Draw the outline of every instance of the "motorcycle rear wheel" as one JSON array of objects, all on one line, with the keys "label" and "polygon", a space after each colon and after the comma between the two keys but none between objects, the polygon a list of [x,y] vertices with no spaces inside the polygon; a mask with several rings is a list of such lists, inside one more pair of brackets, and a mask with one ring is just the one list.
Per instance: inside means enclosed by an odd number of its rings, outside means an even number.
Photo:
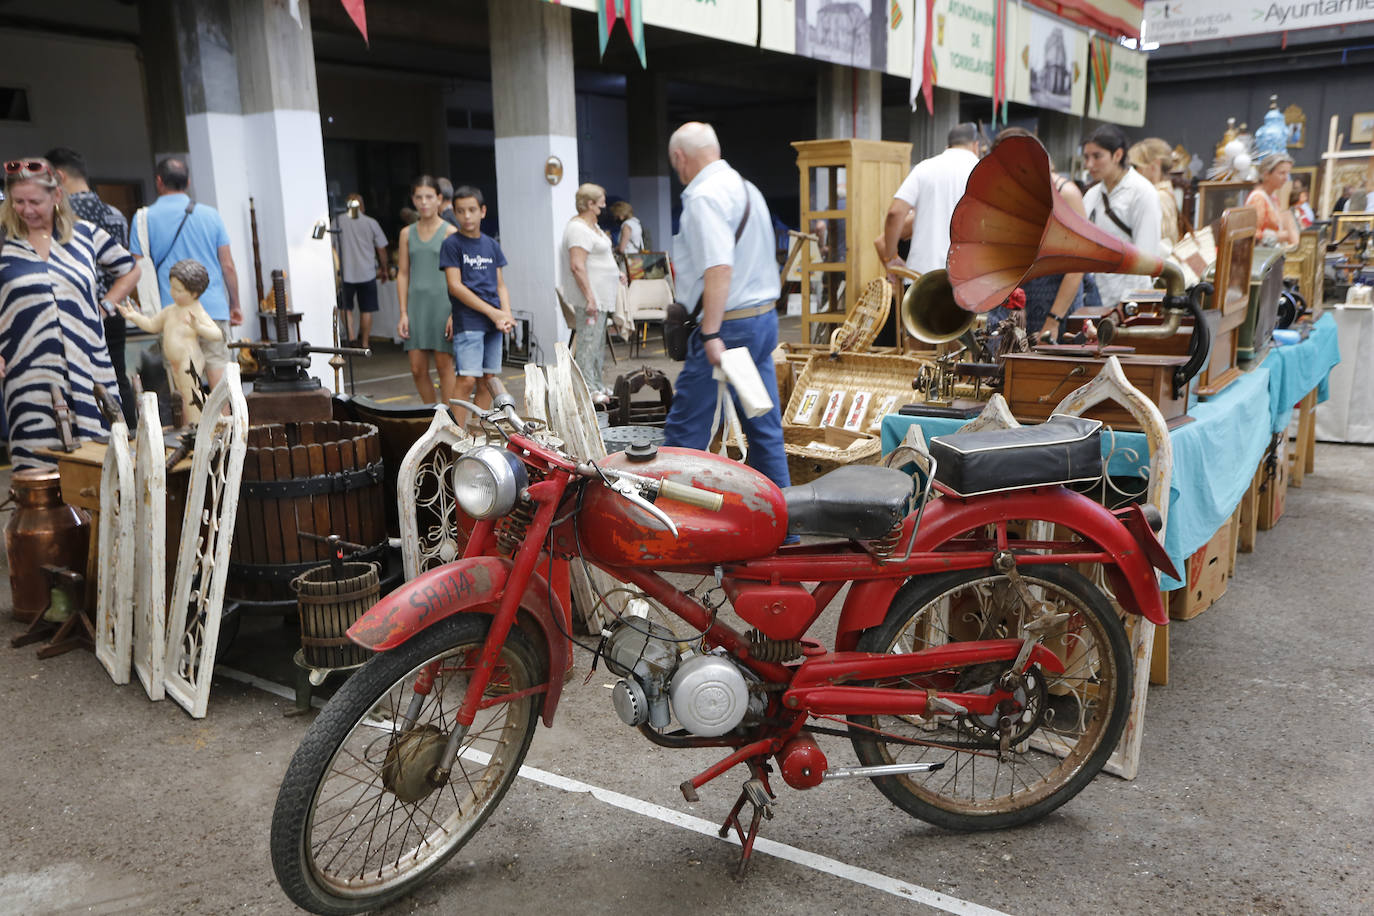
[{"label": "motorcycle rear wheel", "polygon": [[[286,771],[275,806],[271,832],[271,855],[276,876],[286,895],[305,910],[330,916],[364,912],[401,897],[425,880],[474,835],[503,798],[527,752],[540,712],[542,693],[482,708],[462,742],[447,785],[432,790],[422,779],[431,761],[438,757],[466,691],[467,679],[485,640],[491,619],[483,614],[461,614],[445,620],[397,648],[374,657],[339,690],[310,727]],[[534,687],[547,679],[541,657],[518,627],[511,629],[484,697],[493,698]],[[434,684],[410,729],[397,728],[411,698],[414,683],[423,668],[438,662]]]},{"label": "motorcycle rear wheel", "polygon": [[[1066,671],[1059,675],[1033,667],[1042,681],[1025,695],[1038,695],[1043,712],[1033,730],[1017,725],[1014,743],[1002,754],[996,725],[973,716],[941,717],[931,723],[909,716],[850,716],[851,742],[864,765],[925,762],[945,764],[939,770],[873,778],[874,785],[899,808],[916,817],[954,832],[1000,829],[1034,821],[1071,799],[1100,771],[1120,739],[1128,716],[1133,674],[1131,652],[1123,624],[1102,592],[1076,571],[1064,567],[1023,565],[1018,570],[1037,601],[1046,603],[1029,615],[1007,577],[989,570],[969,570],[913,579],[895,596],[884,623],[862,634],[856,648],[868,652],[909,652],[968,639],[1017,638],[1022,624],[1045,614],[1069,614],[1063,623],[1048,631],[1043,643],[1065,662]],[[994,684],[1007,665],[949,673],[966,681],[956,688],[967,692]],[[929,678],[909,678],[883,684],[923,690],[950,682]],[[872,729],[920,744],[886,740]]]}]

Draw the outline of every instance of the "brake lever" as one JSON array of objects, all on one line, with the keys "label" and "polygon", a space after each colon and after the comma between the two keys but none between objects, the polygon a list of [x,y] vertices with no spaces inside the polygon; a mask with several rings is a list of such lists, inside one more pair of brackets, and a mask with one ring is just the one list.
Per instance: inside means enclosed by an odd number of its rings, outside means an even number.
[{"label": "brake lever", "polygon": [[631,480],[624,478],[619,478],[614,482],[610,484],[611,489],[642,509],[659,521],[677,538],[679,534],[677,527],[669,516],[651,502],[646,499],[640,494],[638,486]]}]

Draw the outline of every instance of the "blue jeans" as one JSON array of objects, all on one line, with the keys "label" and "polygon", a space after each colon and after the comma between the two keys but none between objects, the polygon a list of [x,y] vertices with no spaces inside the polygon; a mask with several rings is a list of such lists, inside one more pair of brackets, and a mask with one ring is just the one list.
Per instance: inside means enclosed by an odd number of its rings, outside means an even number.
[{"label": "blue jeans", "polygon": [[497,375],[501,374],[503,333],[493,329],[485,331],[458,331],[453,336],[453,348],[457,376],[480,377],[484,375]]},{"label": "blue jeans", "polygon": [[[746,418],[737,398],[731,391],[748,443],[747,463],[781,487],[790,486],[790,476],[783,444],[781,417],[772,353],[777,345],[778,324],[776,312],[771,310],[761,315],[722,323],[720,333],[726,348],[747,347],[774,406],[768,413],[754,418]],[[713,368],[706,357],[699,333],[694,333],[690,340],[687,358],[675,384],[673,401],[664,428],[666,445],[704,450],[709,446],[712,433],[711,424],[715,414],[718,382],[711,376]]]}]

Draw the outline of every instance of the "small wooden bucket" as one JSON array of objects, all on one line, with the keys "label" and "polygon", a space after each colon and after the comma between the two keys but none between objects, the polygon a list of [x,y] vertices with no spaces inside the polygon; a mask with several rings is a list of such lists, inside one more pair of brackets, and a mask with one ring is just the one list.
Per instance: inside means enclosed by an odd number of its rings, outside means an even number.
[{"label": "small wooden bucket", "polygon": [[313,668],[344,668],[364,664],[371,655],[370,651],[352,642],[346,635],[347,629],[378,600],[380,592],[378,563],[343,562],[337,578],[332,566],[326,565],[311,569],[293,579],[291,585],[297,596],[304,663]]}]

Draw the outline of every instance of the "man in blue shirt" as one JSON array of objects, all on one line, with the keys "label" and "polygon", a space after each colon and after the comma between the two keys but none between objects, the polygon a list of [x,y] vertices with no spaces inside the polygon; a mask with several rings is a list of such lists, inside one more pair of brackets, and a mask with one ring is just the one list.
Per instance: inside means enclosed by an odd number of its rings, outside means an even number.
[{"label": "man in blue shirt", "polygon": [[[507,261],[498,243],[481,232],[480,225],[487,212],[481,190],[470,186],[461,186],[453,192],[453,209],[460,229],[442,243],[439,266],[445,271],[452,311],[446,330],[453,341],[454,358],[458,376],[457,397],[472,401],[478,378],[488,379],[498,376],[501,370],[503,335],[514,328],[507,288],[501,271]],[[490,405],[490,396],[484,384],[474,402],[482,406]],[[466,411],[455,410],[455,419],[461,426],[466,420]]]},{"label": "man in blue shirt", "polygon": [[747,347],[773,404],[771,411],[749,418],[735,401],[748,442],[747,463],[782,487],[790,486],[772,352],[777,345],[778,323],[774,305],[780,294],[780,281],[774,252],[775,240],[770,213],[760,192],[724,161],[715,131],[708,123],[688,122],[676,130],[669,141],[669,160],[684,186],[679,234],[673,240],[678,294],[689,309],[701,302],[699,330],[692,335],[685,364],[675,383],[674,399],[664,427],[666,445],[706,449],[712,436],[718,387],[712,373],[727,348]]},{"label": "man in blue shirt", "polygon": [[189,171],[184,161],[170,157],[158,162],[155,181],[159,197],[147,210],[149,251],[143,251],[137,231],[133,233],[130,249],[136,254],[147,255],[155,265],[163,308],[173,304],[169,276],[170,267],[182,259],[192,259],[202,264],[210,274],[210,285],[200,297],[200,303],[223,332],[223,341],[208,343],[203,347],[209,384],[213,388],[218,382],[229,357],[227,343],[230,326],[242,324],[236,272],[226,228],[219,214],[213,207],[193,201],[188,195]]}]

